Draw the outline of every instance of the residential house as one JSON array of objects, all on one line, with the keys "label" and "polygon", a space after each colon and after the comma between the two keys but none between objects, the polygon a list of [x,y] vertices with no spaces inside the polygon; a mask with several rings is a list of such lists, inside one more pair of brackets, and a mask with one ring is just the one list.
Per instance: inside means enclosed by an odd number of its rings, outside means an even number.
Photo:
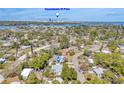
[{"label": "residential house", "polygon": [[104,73],[104,70],[103,69],[99,67],[95,67],[94,69],[93,67],[93,71],[99,78],[103,78],[102,77]]},{"label": "residential house", "polygon": [[56,55],[55,58],[56,63],[59,64],[63,62],[64,62],[64,56]]},{"label": "residential house", "polygon": [[24,68],[21,73],[21,76],[23,80],[26,80],[30,74],[33,70],[32,68]]},{"label": "residential house", "polygon": [[86,57],[88,63],[90,64],[94,64],[94,62],[92,58]]},{"label": "residential house", "polygon": [[107,54],[111,54],[111,51],[107,50],[103,50],[100,52]]},{"label": "residential house", "polygon": [[57,75],[61,75],[62,69],[63,66],[60,64],[55,64],[57,65],[52,65],[52,71]]},{"label": "residential house", "polygon": [[30,48],[30,46],[22,46],[19,48],[24,49]]},{"label": "residential house", "polygon": [[9,42],[5,43],[1,46],[6,47],[11,47],[13,44]]},{"label": "residential house", "polygon": [[6,59],[2,58],[0,58],[0,64],[2,64],[6,62]]},{"label": "residential house", "polygon": [[124,45],[118,45],[118,46],[120,53],[124,54]]}]

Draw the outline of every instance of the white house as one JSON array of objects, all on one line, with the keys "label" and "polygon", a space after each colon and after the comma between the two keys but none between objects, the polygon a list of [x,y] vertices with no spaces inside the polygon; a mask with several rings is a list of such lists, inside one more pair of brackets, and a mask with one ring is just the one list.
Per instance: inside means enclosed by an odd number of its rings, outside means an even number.
[{"label": "white house", "polygon": [[56,55],[55,54],[55,58],[54,58],[56,62],[56,63],[60,64],[60,63],[64,62],[64,56]]},{"label": "white house", "polygon": [[30,48],[30,46],[22,46],[19,48],[24,49]]},{"label": "white house", "polygon": [[11,47],[13,44],[9,42],[5,43],[1,46],[6,47]]},{"label": "white house", "polygon": [[93,64],[94,62],[92,58],[87,58],[88,62],[88,63]]},{"label": "white house", "polygon": [[94,60],[90,57],[85,57],[87,63],[92,64],[94,64]]},{"label": "white house", "polygon": [[107,54],[111,54],[111,51],[107,50],[103,50],[100,52]]},{"label": "white house", "polygon": [[64,67],[60,64],[57,64],[52,66],[52,70],[56,75],[60,75],[62,71],[62,67]]},{"label": "white house", "polygon": [[23,80],[26,80],[30,74],[33,70],[32,68],[24,68],[21,73],[21,76]]},{"label": "white house", "polygon": [[0,64],[1,64],[5,63],[6,59],[2,58],[0,58]]},{"label": "white house", "polygon": [[99,67],[95,67],[97,68],[93,68],[93,72],[100,78],[102,78],[102,76],[104,73],[103,69]]},{"label": "white house", "polygon": [[84,47],[84,45],[81,45],[80,48],[83,49]]},{"label": "white house", "polygon": [[120,53],[124,54],[124,45],[118,45],[118,46]]},{"label": "white house", "polygon": [[118,45],[118,47],[122,50],[124,50],[124,45]]}]

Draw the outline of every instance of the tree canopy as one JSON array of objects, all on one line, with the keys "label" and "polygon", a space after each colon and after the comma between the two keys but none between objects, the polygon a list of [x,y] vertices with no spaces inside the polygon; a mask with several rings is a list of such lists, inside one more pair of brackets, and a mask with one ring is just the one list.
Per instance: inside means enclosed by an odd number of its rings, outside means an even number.
[{"label": "tree canopy", "polygon": [[69,68],[67,64],[64,64],[63,67],[62,71],[61,76],[65,81],[77,80],[77,73],[73,68]]}]

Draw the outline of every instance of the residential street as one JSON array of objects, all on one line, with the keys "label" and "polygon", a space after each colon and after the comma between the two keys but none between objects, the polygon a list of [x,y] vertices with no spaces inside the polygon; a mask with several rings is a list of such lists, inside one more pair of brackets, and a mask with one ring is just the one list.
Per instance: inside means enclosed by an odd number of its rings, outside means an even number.
[{"label": "residential street", "polygon": [[79,53],[73,56],[72,61],[73,64],[75,68],[75,70],[77,73],[77,79],[82,83],[84,83],[85,79],[83,75],[79,70],[78,57],[79,56],[84,52],[80,52],[82,53]]}]

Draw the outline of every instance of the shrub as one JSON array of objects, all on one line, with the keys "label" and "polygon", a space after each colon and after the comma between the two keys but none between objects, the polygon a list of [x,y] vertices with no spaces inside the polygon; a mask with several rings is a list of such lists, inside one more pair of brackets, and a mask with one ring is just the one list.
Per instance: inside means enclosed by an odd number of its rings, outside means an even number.
[{"label": "shrub", "polygon": [[70,56],[76,55],[75,54],[75,52],[73,51],[71,51],[69,52]]},{"label": "shrub", "polygon": [[51,84],[59,84],[61,83],[57,80],[55,80],[51,82],[53,83]]},{"label": "shrub", "polygon": [[28,84],[36,84],[41,83],[41,81],[37,79],[34,73],[32,72],[29,76],[27,80],[25,82]]},{"label": "shrub", "polygon": [[0,64],[0,69],[4,69],[4,64]]}]

